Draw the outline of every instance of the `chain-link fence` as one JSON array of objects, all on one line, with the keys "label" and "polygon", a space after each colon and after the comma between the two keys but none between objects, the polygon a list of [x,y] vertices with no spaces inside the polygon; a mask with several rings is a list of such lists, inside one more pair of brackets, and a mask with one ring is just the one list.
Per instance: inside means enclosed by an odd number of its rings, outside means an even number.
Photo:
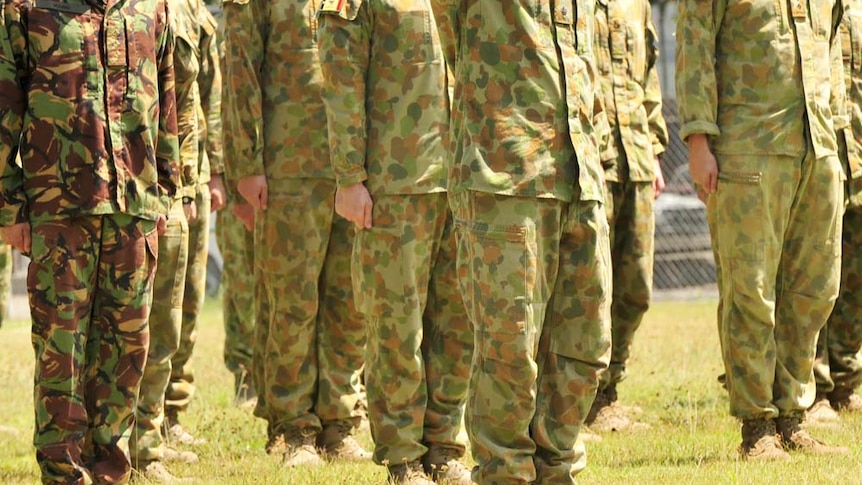
[{"label": "chain-link fence", "polygon": [[661,157],[661,164],[667,186],[665,192],[657,199],[655,207],[656,226],[655,235],[655,254],[654,287],[655,291],[711,287],[715,282],[716,275],[704,205],[696,196],[689,174],[687,160],[688,154],[686,145],[679,139],[679,125],[676,102],[672,99],[666,99],[663,106],[663,112],[668,128],[670,140],[666,151]]}]

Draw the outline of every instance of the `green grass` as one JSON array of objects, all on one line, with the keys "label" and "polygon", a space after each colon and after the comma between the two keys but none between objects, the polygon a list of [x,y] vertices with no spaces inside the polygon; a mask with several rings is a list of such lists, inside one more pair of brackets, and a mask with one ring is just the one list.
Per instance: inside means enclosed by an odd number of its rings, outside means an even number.
[{"label": "green grass", "polygon": [[[636,340],[629,378],[618,387],[623,404],[637,404],[645,410],[642,419],[652,428],[634,434],[607,435],[602,442],[588,445],[588,468],[577,477],[581,484],[821,484],[862,482],[862,445],[857,438],[862,432],[862,416],[848,416],[835,428],[813,430],[815,434],[831,443],[850,445],[853,454],[839,457],[811,457],[795,454],[791,462],[759,464],[738,461],[735,451],[739,441],[739,426],[727,413],[727,398],[715,378],[722,371],[716,332],[714,302],[660,302],[648,314]],[[194,465],[171,465],[174,474],[195,478],[196,483],[323,485],[383,484],[386,471],[372,464],[333,464],[317,469],[281,469],[277,459],[264,454],[265,425],[249,411],[232,407],[232,377],[222,364],[223,331],[220,305],[208,300],[194,357],[198,392],[184,423],[193,431],[210,441],[197,449],[202,461]],[[31,387],[33,358],[29,340],[29,323],[21,320],[9,322],[0,330],[0,424],[18,429],[18,435],[0,432],[0,484],[38,483],[39,477],[30,440],[33,416]],[[364,432],[359,439],[370,447],[370,437]]]}]

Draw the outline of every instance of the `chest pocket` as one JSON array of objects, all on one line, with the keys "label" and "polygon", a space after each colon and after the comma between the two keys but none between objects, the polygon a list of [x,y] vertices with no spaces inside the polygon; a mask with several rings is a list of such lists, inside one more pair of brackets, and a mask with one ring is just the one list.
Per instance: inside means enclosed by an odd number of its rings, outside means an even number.
[{"label": "chest pocket", "polygon": [[67,99],[75,99],[85,84],[87,71],[98,72],[99,66],[97,37],[91,22],[89,6],[63,3],[52,1],[37,1],[28,12],[27,26],[29,43],[28,52],[31,60],[30,73],[30,90],[34,92],[49,92],[56,96]]},{"label": "chest pocket", "polygon": [[373,19],[375,31],[378,36],[376,40],[377,48],[391,59],[391,65],[425,64],[439,61],[440,57],[434,52],[441,52],[439,42],[433,31],[434,25],[431,10],[421,7],[425,2],[401,2],[396,0],[387,2],[385,6],[376,11]]}]

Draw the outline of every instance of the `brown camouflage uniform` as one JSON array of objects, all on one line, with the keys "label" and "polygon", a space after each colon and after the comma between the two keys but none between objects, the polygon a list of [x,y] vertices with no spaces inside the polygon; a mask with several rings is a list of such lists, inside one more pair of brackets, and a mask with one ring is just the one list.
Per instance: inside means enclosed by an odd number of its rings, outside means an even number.
[{"label": "brown camouflage uniform", "polygon": [[610,347],[610,260],[599,140],[607,126],[596,91],[595,61],[592,57],[594,1],[538,1],[505,9],[495,2],[432,0],[446,54],[455,76],[451,130],[452,168],[448,187],[458,232],[458,275],[467,310],[475,332],[475,348],[468,394],[466,425],[477,466],[472,479],[480,484],[574,483],[574,475],[585,466],[586,457],[577,437],[597,390],[599,372],[607,367]]},{"label": "brown camouflage uniform", "polygon": [[[221,123],[221,103],[222,79],[217,38],[217,23],[202,1],[194,14],[189,20],[190,25],[197,28],[197,44],[189,42],[189,47],[199,66],[198,75],[196,79],[196,140],[198,144],[195,168],[198,174],[194,195],[197,212],[196,218],[189,222],[189,238],[188,255],[182,302],[182,322],[179,346],[171,361],[171,376],[165,395],[165,411],[171,420],[178,412],[186,410],[194,392],[194,377],[190,361],[196,340],[198,319],[204,302],[211,215],[211,198],[208,184],[212,173],[224,172]],[[196,39],[181,39],[178,33],[178,46],[184,41],[192,41]]]},{"label": "brown camouflage uniform", "polygon": [[862,300],[862,295],[857,284],[862,276],[862,181],[862,2],[855,0],[845,0],[845,16],[839,28],[841,39],[849,125],[838,132],[839,142],[839,154],[845,167],[847,178],[845,185],[846,210],[843,216],[841,274],[840,290],[834,307],[825,327],[821,331],[818,342],[815,375],[818,394],[838,403],[847,399],[862,382]]},{"label": "brown camouflage uniform", "polygon": [[655,159],[662,153],[667,142],[667,129],[661,113],[661,91],[656,67],[657,53],[657,37],[652,23],[650,5],[647,0],[597,0],[595,49],[605,108],[617,154],[613,159],[603,162],[606,185],[606,210],[609,222],[613,275],[613,293],[611,306],[612,352],[608,371],[602,374],[600,392],[615,385],[626,377],[626,368],[634,336],[650,304],[652,289],[654,226],[654,201]]},{"label": "brown camouflage uniform", "polygon": [[325,2],[321,10],[319,46],[324,78],[323,96],[327,109],[332,164],[339,188],[364,183],[373,200],[373,227],[359,231],[354,242],[352,265],[353,286],[358,310],[364,314],[370,330],[366,358],[366,381],[371,429],[375,444],[374,459],[378,464],[398,465],[448,450],[447,458],[463,456],[466,445],[456,440],[462,421],[474,336],[458,288],[455,271],[456,243],[446,197],[446,149],[443,143],[450,119],[446,67],[429,1],[351,0],[344,2]]},{"label": "brown camouflage uniform", "polygon": [[794,418],[812,404],[815,396],[812,372],[816,339],[833,306],[839,288],[841,218],[843,194],[835,131],[846,124],[840,53],[836,33],[841,7],[831,0],[790,1],[683,0],[679,9],[676,92],[680,103],[681,137],[706,133],[718,166],[718,189],[708,197],[707,210],[718,267],[720,299],[719,330],[732,415],[747,420],[781,417]]},{"label": "brown camouflage uniform", "polygon": [[248,176],[265,175],[268,193],[268,208],[255,213],[254,241],[256,330],[253,369],[254,384],[260,398],[254,413],[267,421],[271,444],[281,436],[312,438],[329,423],[358,421],[359,379],[365,344],[365,327],[354,307],[349,272],[351,241],[349,222],[334,215],[335,182],[330,165],[326,134],[326,117],[320,91],[322,79],[317,52],[317,0],[281,0],[273,3],[238,0],[224,3],[225,43],[223,126],[225,137],[225,166],[228,179],[237,182]]},{"label": "brown camouflage uniform", "polygon": [[[183,199],[173,203],[166,231],[159,238],[159,260],[154,283],[152,310],[149,318],[150,334],[149,352],[139,394],[136,425],[131,452],[135,468],[144,469],[148,461],[163,460],[165,443],[161,430],[166,417],[165,392],[172,374],[172,362],[181,344],[180,338],[183,320],[184,290],[189,257],[190,224],[183,213]],[[200,116],[200,95],[198,80],[200,70],[201,46],[205,45],[199,20],[202,12],[208,16],[203,3],[198,0],[170,0],[169,5],[173,30],[176,36],[174,57],[180,163],[184,167],[181,193],[186,197],[194,197],[201,178],[198,167],[200,154],[199,127],[202,123]]]},{"label": "brown camouflage uniform", "polygon": [[[44,483],[120,483],[128,480],[130,471],[128,442],[134,422],[134,406],[147,353],[149,301],[158,248],[155,220],[166,212],[177,187],[178,165],[172,40],[165,2],[154,0],[123,0],[109,3],[103,11],[82,0],[3,1],[0,13],[4,28],[0,37],[0,134],[0,226],[30,222],[32,243],[28,282],[36,363],[34,444]],[[14,159],[20,150],[20,166]]]}]

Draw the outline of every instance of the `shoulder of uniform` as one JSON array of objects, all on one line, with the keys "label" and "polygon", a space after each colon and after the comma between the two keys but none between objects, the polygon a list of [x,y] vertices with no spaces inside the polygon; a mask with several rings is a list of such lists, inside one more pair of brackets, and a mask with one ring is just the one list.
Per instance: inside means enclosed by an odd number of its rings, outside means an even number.
[{"label": "shoulder of uniform", "polygon": [[354,20],[358,14],[358,12],[364,0],[323,0],[319,12],[322,14],[336,15],[347,20]]}]

